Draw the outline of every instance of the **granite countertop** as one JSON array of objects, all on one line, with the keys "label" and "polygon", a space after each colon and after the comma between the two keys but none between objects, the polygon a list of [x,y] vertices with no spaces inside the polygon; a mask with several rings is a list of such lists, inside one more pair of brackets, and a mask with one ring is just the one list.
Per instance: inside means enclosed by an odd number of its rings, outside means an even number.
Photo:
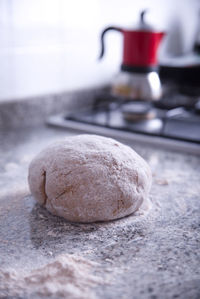
[{"label": "granite countertop", "polygon": [[[152,203],[152,209],[144,215],[132,215],[119,220],[104,223],[82,224],[70,223],[61,218],[53,216],[35,202],[28,189],[27,180],[27,169],[32,158],[43,148],[53,141],[80,132],[50,128],[42,126],[38,128],[4,130],[0,132],[0,271],[8,273],[13,269],[19,273],[29,273],[33,270],[46,265],[62,254],[77,255],[92,263],[93,276],[99,278],[92,286],[87,289],[85,296],[91,298],[200,298],[200,219],[199,215],[200,207],[200,157],[192,155],[169,151],[138,143],[129,143],[138,153],[146,159],[152,168],[153,176],[153,183],[150,196]],[[7,285],[7,290],[0,281],[0,298],[45,298],[34,289],[27,296],[22,290],[14,296]],[[56,295],[52,293],[52,298],[64,298]]]}]

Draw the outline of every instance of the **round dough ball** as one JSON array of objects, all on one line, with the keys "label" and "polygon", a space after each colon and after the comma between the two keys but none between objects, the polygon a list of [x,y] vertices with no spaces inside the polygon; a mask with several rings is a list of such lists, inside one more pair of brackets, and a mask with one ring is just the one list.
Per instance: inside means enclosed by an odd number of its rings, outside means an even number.
[{"label": "round dough ball", "polygon": [[136,211],[147,197],[150,190],[152,179],[151,170],[147,164],[133,149],[110,138],[93,135],[80,135],[78,136],[68,137],[62,141],[51,145],[34,158],[29,167],[29,175],[28,179],[31,192],[37,201],[53,214],[61,216],[70,221],[77,222],[90,222],[111,220],[128,215]]}]

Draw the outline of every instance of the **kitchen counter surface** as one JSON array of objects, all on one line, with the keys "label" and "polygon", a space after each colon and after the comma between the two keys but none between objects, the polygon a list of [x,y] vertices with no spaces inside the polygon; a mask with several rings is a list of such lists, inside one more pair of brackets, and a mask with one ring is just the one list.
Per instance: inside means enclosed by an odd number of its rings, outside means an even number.
[{"label": "kitchen counter surface", "polygon": [[[96,279],[94,283],[86,288],[83,294],[83,298],[196,298],[200,297],[200,197],[200,157],[192,155],[163,150],[149,145],[129,143],[137,152],[147,160],[151,167],[153,174],[153,183],[150,196],[152,203],[152,209],[142,215],[134,215],[118,220],[105,223],[79,224],[70,223],[60,218],[51,215],[36,203],[30,194],[27,183],[27,169],[32,158],[44,147],[54,141],[73,134],[78,134],[78,131],[67,131],[44,127],[0,132],[0,266],[0,276],[9,280],[13,269],[22,276],[30,274],[32,270],[42,267],[55,260],[62,254],[79,256],[92,263],[91,275]],[[44,298],[45,294],[39,294],[38,288],[29,290],[27,294],[21,288],[18,292],[0,280],[0,298]],[[53,289],[51,298],[65,298],[63,294],[57,295]],[[74,298],[81,298],[81,296],[76,297],[74,292]]]}]

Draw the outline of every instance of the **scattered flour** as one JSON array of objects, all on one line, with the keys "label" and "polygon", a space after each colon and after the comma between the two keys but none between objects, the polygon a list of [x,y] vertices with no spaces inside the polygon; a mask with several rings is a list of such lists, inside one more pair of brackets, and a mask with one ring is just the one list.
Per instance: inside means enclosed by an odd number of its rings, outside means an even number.
[{"label": "scattered flour", "polygon": [[35,296],[77,299],[96,298],[91,288],[102,282],[99,277],[92,274],[93,270],[97,268],[98,264],[80,257],[72,255],[62,255],[46,265],[31,272],[25,276],[21,270],[16,271],[12,270],[8,271],[0,271],[0,297],[3,298],[18,296]]}]

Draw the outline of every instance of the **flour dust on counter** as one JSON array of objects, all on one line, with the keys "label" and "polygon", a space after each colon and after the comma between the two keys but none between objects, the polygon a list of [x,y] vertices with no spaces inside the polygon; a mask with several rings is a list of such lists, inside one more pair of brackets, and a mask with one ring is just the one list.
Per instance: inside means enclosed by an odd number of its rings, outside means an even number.
[{"label": "flour dust on counter", "polygon": [[[42,277],[47,266],[52,267],[56,266],[61,256],[67,257],[65,265],[71,269],[72,263],[77,270],[77,257],[81,259],[80,265],[84,271],[75,271],[75,278],[80,277],[80,284],[77,289],[73,284],[69,284],[77,294],[84,288],[87,295],[99,299],[103,298],[107,299],[122,298],[130,299],[134,298],[149,299],[162,297],[164,299],[179,298],[184,299],[200,297],[200,258],[199,243],[200,229],[199,220],[200,202],[199,198],[200,190],[200,160],[198,156],[166,150],[134,141],[130,142],[123,140],[124,143],[134,148],[148,163],[152,171],[153,181],[149,196],[152,206],[151,210],[140,210],[136,213],[113,221],[83,224],[70,222],[61,217],[53,215],[35,201],[28,190],[27,177],[29,164],[34,156],[48,145],[65,137],[80,133],[76,131],[65,131],[49,128],[41,128],[0,133],[1,146],[0,151],[0,274],[14,273],[14,280],[22,280],[29,277],[33,277],[39,270]],[[23,291],[31,292],[29,297],[23,292],[16,299],[39,299],[46,298],[35,294],[32,287],[35,283],[31,283],[31,287]],[[7,299],[13,290],[10,283],[4,293]],[[39,286],[42,290],[47,282]],[[3,289],[2,280],[0,280],[1,290]],[[73,262],[68,261],[73,255]],[[53,299],[59,297],[51,295]],[[88,282],[88,276],[92,281]],[[0,294],[3,297],[3,290]]]},{"label": "flour dust on counter", "polygon": [[91,299],[96,297],[91,288],[97,284],[102,283],[101,279],[93,273],[94,269],[98,267],[98,264],[90,261],[78,256],[64,254],[59,256],[55,259],[44,266],[32,271],[28,274],[24,275],[20,269],[7,271],[0,271],[0,293],[2,298],[24,296],[22,297],[34,298],[39,295],[43,298],[59,298],[82,299]]}]

